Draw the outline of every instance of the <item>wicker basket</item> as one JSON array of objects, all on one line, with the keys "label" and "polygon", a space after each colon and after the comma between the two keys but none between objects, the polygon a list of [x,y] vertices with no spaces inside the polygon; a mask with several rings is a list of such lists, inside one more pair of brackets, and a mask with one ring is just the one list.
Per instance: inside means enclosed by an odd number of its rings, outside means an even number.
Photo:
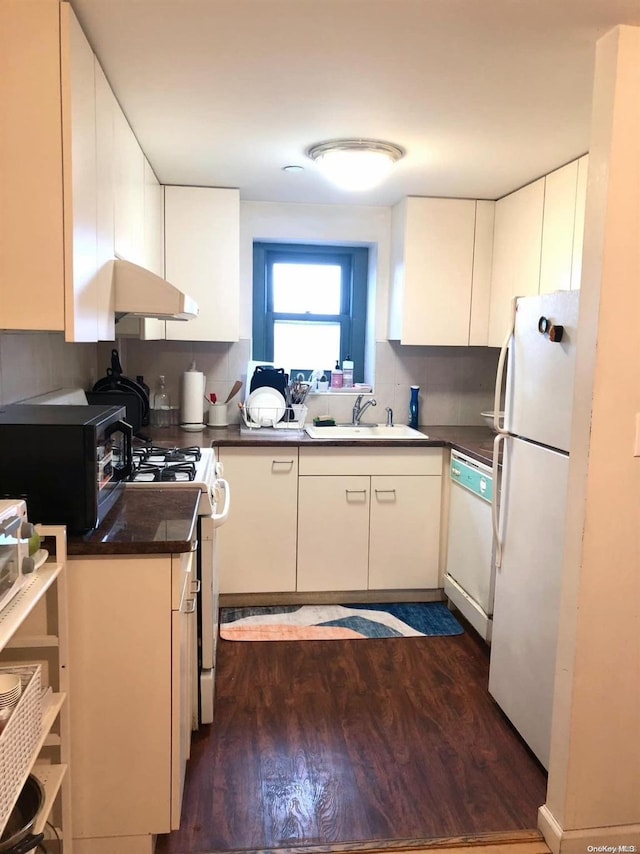
[{"label": "wicker basket", "polygon": [[35,758],[34,753],[40,737],[42,721],[41,678],[41,666],[37,664],[20,666],[0,667],[0,673],[13,673],[21,675],[22,691],[19,700],[0,735],[0,833],[4,828],[9,816]]}]

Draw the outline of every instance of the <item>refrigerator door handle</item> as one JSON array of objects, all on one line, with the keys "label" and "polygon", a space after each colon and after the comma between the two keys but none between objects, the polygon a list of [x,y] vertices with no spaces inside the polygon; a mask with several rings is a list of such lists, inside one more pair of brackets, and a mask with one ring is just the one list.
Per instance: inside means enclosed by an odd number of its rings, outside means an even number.
[{"label": "refrigerator door handle", "polygon": [[500,350],[497,368],[496,379],[494,394],[494,429],[497,434],[508,434],[506,427],[507,421],[507,413],[505,412],[502,427],[500,423],[501,394],[507,354],[512,337],[514,333],[517,298],[515,297],[511,300],[510,325]]},{"label": "refrigerator door handle", "polygon": [[498,462],[500,445],[506,438],[507,433],[502,432],[498,432],[494,439],[494,443],[492,467],[492,474],[494,487],[491,505],[492,513],[492,520],[495,544],[495,568],[500,569],[502,560],[502,543],[500,537],[498,514],[498,500],[499,490],[497,486],[499,482]]}]

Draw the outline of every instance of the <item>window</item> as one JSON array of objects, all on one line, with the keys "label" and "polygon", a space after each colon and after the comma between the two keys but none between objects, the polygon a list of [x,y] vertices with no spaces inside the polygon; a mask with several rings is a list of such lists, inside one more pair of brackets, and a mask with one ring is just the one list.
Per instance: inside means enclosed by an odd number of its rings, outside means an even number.
[{"label": "window", "polygon": [[331,370],[336,362],[351,358],[355,363],[354,380],[360,382],[364,380],[364,349],[366,313],[368,264],[368,249],[359,247],[321,246],[290,244],[254,243],[253,359],[273,362],[279,367],[308,372],[315,369]]}]

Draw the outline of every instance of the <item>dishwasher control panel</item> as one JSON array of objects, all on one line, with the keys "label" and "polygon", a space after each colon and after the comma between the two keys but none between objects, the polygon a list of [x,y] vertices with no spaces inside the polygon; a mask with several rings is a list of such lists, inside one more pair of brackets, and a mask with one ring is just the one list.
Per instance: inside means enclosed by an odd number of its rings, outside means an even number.
[{"label": "dishwasher control panel", "polygon": [[459,484],[480,497],[491,503],[493,499],[493,481],[491,469],[452,450],[450,466],[450,479]]}]

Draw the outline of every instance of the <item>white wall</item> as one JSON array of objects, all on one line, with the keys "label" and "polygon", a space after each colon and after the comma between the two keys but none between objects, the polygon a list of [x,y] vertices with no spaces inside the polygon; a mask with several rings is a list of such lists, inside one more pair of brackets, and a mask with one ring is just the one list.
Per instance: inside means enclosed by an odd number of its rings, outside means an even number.
[{"label": "white wall", "polygon": [[640,364],[640,28],[620,27],[599,40],[597,48],[586,209],[580,313],[561,608],[547,802],[540,812],[540,826],[551,849],[562,854],[582,854],[586,851],[640,850],[640,559],[638,529],[640,498],[640,458],[634,455],[640,399],[638,368]]},{"label": "white wall", "polygon": [[252,269],[254,240],[365,246],[373,248],[370,279],[370,291],[373,301],[369,306],[369,318],[374,320],[372,340],[377,342],[386,338],[389,284],[390,208],[382,207],[347,205],[311,205],[259,202],[241,202],[240,209],[241,231],[240,235],[241,337],[251,338],[252,326]]}]

